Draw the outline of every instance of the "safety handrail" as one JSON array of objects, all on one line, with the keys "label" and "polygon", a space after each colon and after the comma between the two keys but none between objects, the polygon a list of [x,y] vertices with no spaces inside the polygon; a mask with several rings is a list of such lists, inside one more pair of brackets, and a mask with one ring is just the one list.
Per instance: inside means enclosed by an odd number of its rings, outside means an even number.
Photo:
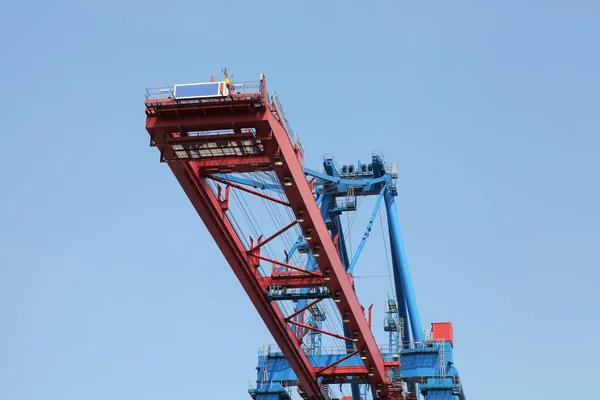
[{"label": "safety handrail", "polygon": [[[262,81],[251,81],[237,81],[231,83],[232,90],[232,94],[236,95],[257,94],[263,97],[262,90]],[[146,88],[145,98],[148,100],[154,100],[170,98],[175,98],[174,93],[174,86],[168,85],[165,86]]]},{"label": "safety handrail", "polygon": [[[320,346],[320,355],[333,355],[346,354],[348,349],[344,346]],[[262,347],[258,351],[260,356],[264,356],[282,353],[279,347],[275,345],[266,345]],[[353,344],[353,350],[356,350],[356,348]]]},{"label": "safety handrail", "polygon": [[146,92],[145,96],[146,100],[154,100],[161,99],[165,98],[174,97],[174,91],[172,86],[164,86],[160,87],[156,87],[146,88]]},{"label": "safety handrail", "polygon": [[262,94],[261,92],[262,88],[261,81],[237,81],[231,83],[233,90],[233,94]]}]

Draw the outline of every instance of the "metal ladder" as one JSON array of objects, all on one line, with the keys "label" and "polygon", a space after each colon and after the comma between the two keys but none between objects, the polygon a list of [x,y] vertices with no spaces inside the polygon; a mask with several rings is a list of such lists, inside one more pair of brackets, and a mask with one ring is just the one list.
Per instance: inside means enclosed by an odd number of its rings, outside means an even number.
[{"label": "metal ladder", "polygon": [[405,326],[404,321],[405,323],[404,318],[400,317],[398,317],[399,327],[399,332],[398,332],[401,345],[403,345],[406,340]]},{"label": "metal ladder", "polygon": [[262,370],[262,375],[261,380],[262,382],[266,382],[268,377],[268,359],[270,352],[270,346],[268,346],[265,353],[263,357],[263,362],[261,372]]},{"label": "metal ladder", "polygon": [[401,387],[402,387],[404,383],[402,378],[401,371],[400,367],[397,367],[393,369],[393,375],[392,386],[396,388]]},{"label": "metal ladder", "polygon": [[355,191],[353,186],[349,186],[346,198],[346,209],[350,211],[356,210],[356,200]]},{"label": "metal ladder", "polygon": [[445,340],[441,339],[436,341],[439,349],[438,358],[438,375],[440,379],[441,380],[445,379],[446,375],[445,349]]}]

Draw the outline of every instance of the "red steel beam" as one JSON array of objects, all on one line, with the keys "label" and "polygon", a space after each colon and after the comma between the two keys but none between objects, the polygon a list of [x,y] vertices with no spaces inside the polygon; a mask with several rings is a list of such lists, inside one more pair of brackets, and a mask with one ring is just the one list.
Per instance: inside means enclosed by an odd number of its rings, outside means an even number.
[{"label": "red steel beam", "polygon": [[262,167],[270,170],[271,160],[266,156],[242,156],[240,157],[236,156],[234,157],[213,158],[201,159],[194,161],[194,168],[201,171],[200,175],[204,177],[213,172],[216,172],[220,169],[231,169],[237,172],[254,172],[258,170]]},{"label": "red steel beam", "polygon": [[[263,277],[263,280],[268,287],[271,283],[279,285],[283,287],[298,288],[305,288],[325,285],[326,281],[322,276],[310,276],[303,273],[279,272],[273,273],[267,277]],[[353,283],[351,276],[349,276],[352,285]]]},{"label": "red steel beam", "polygon": [[[292,222],[272,235],[268,238],[262,241],[248,251],[253,252],[266,244],[288,230],[292,227],[297,224],[297,221],[292,221]],[[285,203],[285,205],[290,205],[287,203]]]},{"label": "red steel beam", "polygon": [[347,341],[352,341],[352,339],[350,338],[327,331],[308,325],[301,323],[293,321],[288,320],[289,323],[301,327],[318,332],[340,339]]},{"label": "red steel beam", "polygon": [[[262,198],[287,206],[289,206],[289,203],[283,200],[270,196],[266,195],[263,193],[246,187],[224,179],[209,175],[208,174],[207,178],[227,185],[235,188],[255,195]],[[295,225],[298,222],[294,221],[291,223],[282,230],[259,245],[252,249],[253,250],[263,245],[288,229]]]},{"label": "red steel beam", "polygon": [[292,185],[281,185],[296,215],[299,210],[304,210],[304,221],[300,223],[303,232],[312,229],[311,238],[309,244],[313,252],[318,251],[317,264],[324,277],[329,278],[327,285],[337,301],[336,303],[342,315],[346,312],[350,312],[350,320],[346,324],[352,336],[356,338],[356,344],[358,349],[365,352],[366,359],[365,364],[372,372],[371,382],[374,386],[383,385],[385,379],[384,362],[373,335],[361,310],[361,306],[349,280],[309,186],[295,149],[291,142],[288,134],[278,121],[269,113],[267,117],[275,140],[278,146],[275,150],[271,146],[265,147],[266,152],[270,150],[272,157],[276,155],[277,150],[284,161],[282,165],[275,166],[274,169],[280,181],[291,180]]},{"label": "red steel beam", "polygon": [[295,317],[300,314],[307,310],[313,306],[319,303],[322,299],[318,299],[310,303],[302,308],[298,310],[292,314],[286,317],[286,321],[288,321],[288,322]]},{"label": "red steel beam", "polygon": [[175,99],[170,97],[163,98],[149,99],[144,100],[145,105],[150,108],[166,106],[182,108],[198,107],[199,106],[203,107],[220,106],[237,105],[245,103],[251,104],[255,102],[256,98],[260,97],[261,93],[255,92],[257,93],[243,93],[237,94],[233,93],[228,96],[228,98],[235,99],[235,103],[231,101],[223,101],[221,97],[209,98],[203,98],[204,101],[180,103]]},{"label": "red steel beam", "polygon": [[250,133],[248,134],[229,134],[213,135],[191,136],[169,137],[165,139],[166,144],[171,145],[179,145],[202,144],[226,142],[251,141],[255,142],[262,139],[256,137]]},{"label": "red steel beam", "polygon": [[175,101],[176,100],[170,97],[169,98],[151,99],[146,99],[144,103],[148,108],[148,106],[153,107],[164,105],[168,103],[174,103]]},{"label": "red steel beam", "polygon": [[318,376],[319,375],[325,371],[348,359],[358,354],[358,351],[355,351],[335,361],[327,366],[320,369],[316,372]]},{"label": "red steel beam", "polygon": [[263,278],[263,282],[268,286],[271,284],[275,284],[282,287],[295,288],[308,288],[318,286],[322,286],[325,282],[323,277],[301,274],[295,276],[288,274],[275,275],[273,274],[269,277]]},{"label": "red steel beam", "polygon": [[[313,367],[318,375],[322,376],[333,377],[338,376],[342,377],[355,376],[367,376],[369,373],[365,366],[340,366],[336,365],[326,370],[323,370],[322,367]],[[384,363],[386,369],[391,369],[399,367],[400,364],[399,361],[392,361]]]},{"label": "red steel beam", "polygon": [[313,399],[326,399],[317,381],[308,359],[298,344],[291,330],[284,321],[284,316],[275,303],[268,300],[261,286],[261,278],[258,272],[253,267],[242,243],[227,216],[222,210],[217,199],[205,179],[199,178],[195,172],[198,168],[193,168],[189,163],[173,162],[168,164],[222,252],[275,340],[284,353],[299,381],[309,397]]},{"label": "red steel beam", "polygon": [[252,256],[277,265],[301,272],[307,274],[315,276],[321,277],[321,273],[314,271],[304,269],[300,267],[295,266],[288,263],[283,262],[256,254],[252,254]]},{"label": "red steel beam", "polygon": [[368,375],[367,369],[363,366],[340,366],[336,365],[324,371],[319,373],[320,376],[353,376]]},{"label": "red steel beam", "polygon": [[211,130],[230,129],[233,125],[240,125],[245,128],[256,127],[262,122],[266,121],[267,113],[258,111],[257,112],[238,115],[231,115],[226,117],[222,116],[190,117],[178,119],[160,119],[156,116],[152,116],[147,118],[146,126],[148,130],[155,130],[155,133],[178,131],[180,127],[182,131],[207,130]]}]

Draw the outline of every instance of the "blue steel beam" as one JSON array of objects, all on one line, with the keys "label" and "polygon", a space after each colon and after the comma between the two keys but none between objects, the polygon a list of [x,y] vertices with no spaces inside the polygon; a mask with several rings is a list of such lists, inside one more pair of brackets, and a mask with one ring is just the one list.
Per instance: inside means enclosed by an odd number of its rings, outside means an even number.
[{"label": "blue steel beam", "polygon": [[213,176],[239,184],[259,189],[283,190],[280,184],[265,183],[252,180],[246,179],[240,177],[227,174],[213,174]]},{"label": "blue steel beam", "polygon": [[[334,217],[336,221],[335,225],[336,229],[332,230],[332,234],[334,237],[338,233],[338,251],[343,265],[347,272],[349,272],[350,263],[349,261],[349,257],[342,228],[339,214],[334,216],[330,214],[331,209],[336,206],[335,195],[340,191],[338,188],[338,184],[329,184],[336,188],[335,194],[331,194],[328,186],[326,197],[331,199],[328,209],[320,208],[325,221],[328,218]],[[339,178],[339,173],[331,158],[324,161],[323,165],[327,175],[333,178]],[[351,383],[351,391],[353,400],[361,400],[360,391],[360,386],[355,383]],[[354,352],[354,345],[350,342],[346,342],[345,345],[347,354]],[[343,330],[345,337],[350,337],[351,333],[344,323]]]},{"label": "blue steel beam", "polygon": [[[388,221],[388,235],[390,242],[390,249],[394,274],[394,286],[395,290],[398,314],[404,323],[404,329],[399,336],[403,347],[409,347],[411,339],[410,320],[403,288],[401,276],[397,271],[400,271],[400,267],[394,250],[396,247],[392,230],[391,225]],[[392,183],[389,181],[389,175],[385,175],[383,160],[378,156],[374,156],[372,159],[373,171],[374,176],[377,177],[385,176],[388,180],[385,187],[381,192],[385,196],[387,191]]]},{"label": "blue steel beam", "polygon": [[[385,190],[385,201],[389,226],[393,243],[392,251],[394,252],[397,260],[397,268],[394,269],[394,273],[399,275],[404,293],[405,300],[407,305],[413,337],[416,342],[423,342],[423,333],[417,305],[404,247],[400,230],[399,220],[395,204],[395,198],[396,193],[389,189],[392,187],[388,185]],[[400,304],[402,299],[398,299]]]},{"label": "blue steel beam", "polygon": [[376,178],[365,179],[359,178],[353,179],[341,177],[340,176],[334,177],[308,168],[304,168],[304,173],[327,182],[330,182],[336,185],[337,190],[333,193],[335,196],[346,195],[347,191],[350,186],[354,187],[358,196],[365,195],[370,195],[374,192],[378,193],[381,185],[385,183],[387,177],[383,176]]},{"label": "blue steel beam", "polygon": [[348,249],[346,243],[345,236],[341,228],[342,224],[340,216],[336,216],[336,224],[338,228],[338,234],[339,232],[338,241],[338,247],[341,258],[345,268],[348,268],[350,264],[348,253]]},{"label": "blue steel beam", "polygon": [[369,236],[373,224],[380,206],[382,198],[384,197],[385,191],[385,186],[383,191],[382,190],[378,196],[373,212],[371,216],[364,235],[353,257],[347,270],[348,273],[352,273],[355,266],[357,262],[361,252],[364,247]]},{"label": "blue steel beam", "polygon": [[[396,297],[398,314],[404,320],[404,331],[400,333],[401,339],[402,347],[409,347],[411,340],[411,334],[410,323],[408,311],[400,274],[394,273],[394,282]],[[388,230],[390,241],[392,265],[394,271],[398,271],[399,269],[398,261],[394,250],[395,246],[394,237],[391,230],[391,226],[388,225]]]}]

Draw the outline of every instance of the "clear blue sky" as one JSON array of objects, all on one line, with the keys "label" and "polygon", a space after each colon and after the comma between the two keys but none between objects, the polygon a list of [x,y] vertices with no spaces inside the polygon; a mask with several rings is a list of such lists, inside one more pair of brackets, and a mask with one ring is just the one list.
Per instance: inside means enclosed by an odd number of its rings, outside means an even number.
[{"label": "clear blue sky", "polygon": [[[376,148],[401,166],[399,212],[423,323],[449,319],[455,326],[455,359],[470,399],[501,400],[511,391],[516,398],[548,399],[589,397],[589,384],[597,381],[600,292],[598,288],[600,132],[600,3],[593,1],[504,1],[274,2],[154,1],[11,2],[0,15],[2,147],[0,209],[0,400],[147,400],[215,398],[247,399],[247,381],[253,378],[257,349],[270,336],[166,165],[159,164],[157,150],[149,148],[144,125],[143,96],[145,87],[209,79],[226,66],[237,78],[252,79],[265,72],[269,87],[278,91],[295,131],[301,135],[309,163],[317,167],[323,153],[331,152],[344,161],[365,158]],[[375,279],[362,287],[380,294]]]}]

